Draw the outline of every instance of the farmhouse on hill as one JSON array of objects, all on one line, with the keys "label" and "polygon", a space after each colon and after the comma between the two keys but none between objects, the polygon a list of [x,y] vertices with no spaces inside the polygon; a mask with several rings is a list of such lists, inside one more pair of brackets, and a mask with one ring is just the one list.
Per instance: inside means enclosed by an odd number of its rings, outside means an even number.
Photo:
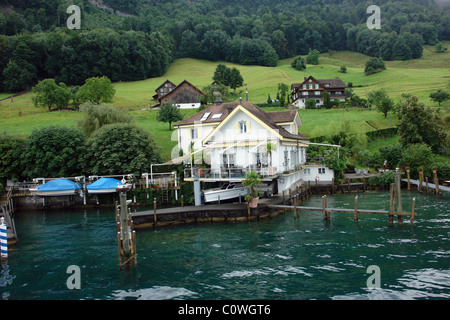
[{"label": "farmhouse on hill", "polygon": [[168,102],[175,104],[181,109],[196,108],[200,107],[199,97],[204,94],[199,89],[186,80],[177,85],[167,79],[165,82],[156,89],[156,93],[153,97],[153,99],[158,101],[158,104],[153,107],[154,108],[158,107],[162,104]]},{"label": "farmhouse on hill", "polygon": [[[177,160],[173,158],[172,163],[185,162],[185,181],[191,181],[197,176],[200,180],[211,181],[231,181],[238,182],[244,180],[247,171],[257,171],[265,182],[276,183],[278,192],[284,190],[300,180],[307,181],[315,181],[319,175],[322,181],[334,178],[334,171],[324,166],[306,166],[306,148],[309,143],[309,139],[299,133],[298,129],[303,125],[296,109],[274,112],[266,112],[248,101],[236,101],[227,103],[217,103],[174,125],[178,132],[178,147],[183,150],[184,155]],[[205,163],[210,165],[205,167]]]},{"label": "farmhouse on hill", "polygon": [[323,105],[324,101],[322,93],[325,91],[329,93],[331,101],[345,101],[349,96],[345,93],[346,85],[341,79],[316,79],[312,76],[307,77],[309,78],[305,77],[303,83],[293,83],[291,86],[291,100],[294,105],[301,109],[305,109],[306,102],[308,99],[313,98],[318,106]]}]

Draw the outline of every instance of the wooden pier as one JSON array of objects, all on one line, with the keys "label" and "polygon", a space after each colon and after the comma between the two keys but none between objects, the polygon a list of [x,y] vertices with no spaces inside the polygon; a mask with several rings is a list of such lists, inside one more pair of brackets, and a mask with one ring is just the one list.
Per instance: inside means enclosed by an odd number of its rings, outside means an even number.
[{"label": "wooden pier", "polygon": [[0,217],[4,217],[7,228],[7,237],[8,245],[12,245],[18,243],[18,238],[15,226],[14,217],[13,218],[14,209],[12,193],[12,189],[9,189],[6,196],[2,201],[0,205]]}]

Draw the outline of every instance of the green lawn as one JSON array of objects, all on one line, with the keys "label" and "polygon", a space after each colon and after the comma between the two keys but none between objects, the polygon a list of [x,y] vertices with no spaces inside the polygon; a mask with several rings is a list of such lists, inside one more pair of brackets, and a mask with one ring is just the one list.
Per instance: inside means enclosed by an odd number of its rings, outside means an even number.
[{"label": "green lawn", "polygon": [[[418,96],[422,102],[429,106],[435,107],[439,104],[429,101],[429,93],[440,88],[450,90],[450,52],[435,54],[434,47],[424,46],[423,58],[409,61],[398,61],[386,62],[387,70],[377,74],[365,76],[363,72],[365,62],[370,58],[362,54],[347,51],[321,54],[319,66],[308,65],[305,71],[297,71],[290,66],[291,59],[280,60],[277,67],[245,66],[228,63],[193,59],[179,59],[172,64],[164,76],[140,81],[115,83],[116,94],[114,98],[114,104],[119,107],[128,109],[135,118],[137,124],[147,129],[155,138],[157,142],[163,149],[164,156],[168,158],[172,149],[176,144],[176,138],[172,139],[173,132],[169,131],[168,124],[156,122],[156,110],[139,110],[156,104],[152,98],[155,89],[167,79],[177,84],[186,79],[197,87],[201,88],[211,83],[213,73],[218,63],[223,63],[230,67],[235,66],[240,70],[249,91],[249,100],[254,103],[266,103],[268,93],[275,99],[278,83],[283,82],[289,85],[296,82],[301,82],[305,76],[312,75],[317,78],[341,78],[345,83],[352,82],[354,86],[354,92],[362,97],[367,97],[368,92],[385,88],[393,99],[398,101],[402,93],[411,93]],[[12,99],[8,99],[0,102],[0,130],[23,136],[29,135],[33,129],[51,125],[75,126],[82,115],[77,112],[64,111],[47,113],[44,108],[35,108],[31,100],[32,94],[28,93]],[[383,115],[375,110],[357,109],[346,111],[338,108],[328,110],[299,110],[303,125],[299,132],[310,138],[333,133],[340,129],[344,120],[349,122],[353,132],[361,132],[375,129],[366,122],[380,129],[396,124],[395,117],[385,119]],[[450,113],[450,100],[441,105],[446,115]],[[193,114],[197,110],[181,110],[185,118]],[[338,73],[339,67],[344,64],[347,68],[347,74]],[[238,94],[245,98],[245,88],[238,88]],[[0,100],[11,95],[7,93],[0,93]],[[450,47],[450,42],[444,42],[445,46]],[[274,107],[266,111],[275,111]]]}]

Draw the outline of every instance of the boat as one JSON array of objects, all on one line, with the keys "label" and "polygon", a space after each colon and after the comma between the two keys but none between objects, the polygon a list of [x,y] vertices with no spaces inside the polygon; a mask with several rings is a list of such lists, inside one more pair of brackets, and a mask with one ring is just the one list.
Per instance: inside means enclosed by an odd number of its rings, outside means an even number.
[{"label": "boat", "polygon": [[104,194],[113,193],[117,192],[118,187],[123,185],[122,182],[116,179],[107,177],[102,177],[91,184],[90,184],[86,186],[87,192],[90,194]]},{"label": "boat", "polygon": [[48,182],[38,186],[37,188],[31,188],[29,189],[32,195],[37,196],[63,196],[78,195],[82,188],[81,184],[72,181],[64,178],[59,178],[61,179],[56,179],[48,181]]},{"label": "boat", "polygon": [[226,200],[232,199],[239,198],[248,194],[248,188],[241,185],[237,185],[233,183],[226,183],[219,188],[215,188],[203,190],[205,202],[210,202]]}]

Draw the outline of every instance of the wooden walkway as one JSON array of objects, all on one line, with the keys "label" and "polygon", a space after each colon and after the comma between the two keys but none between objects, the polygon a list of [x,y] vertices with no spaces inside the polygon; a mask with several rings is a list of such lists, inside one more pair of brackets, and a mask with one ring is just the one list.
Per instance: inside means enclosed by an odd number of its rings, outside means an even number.
[{"label": "wooden walkway", "polygon": [[[438,189],[439,187],[439,191],[443,191],[450,192],[450,187],[444,186],[439,184]],[[416,179],[410,179],[410,183],[418,186],[419,188],[420,182],[420,181]],[[436,189],[436,185],[433,183],[428,182],[428,188],[432,189]],[[423,181],[422,184],[422,188],[426,188],[427,184],[426,181]],[[409,181],[406,179],[402,179],[402,181],[407,183]]]},{"label": "wooden walkway", "polygon": [[0,217],[4,217],[5,224],[7,225],[7,235],[8,245],[17,243],[18,239],[16,231],[15,224],[13,216],[14,209],[11,188],[0,204]]}]

